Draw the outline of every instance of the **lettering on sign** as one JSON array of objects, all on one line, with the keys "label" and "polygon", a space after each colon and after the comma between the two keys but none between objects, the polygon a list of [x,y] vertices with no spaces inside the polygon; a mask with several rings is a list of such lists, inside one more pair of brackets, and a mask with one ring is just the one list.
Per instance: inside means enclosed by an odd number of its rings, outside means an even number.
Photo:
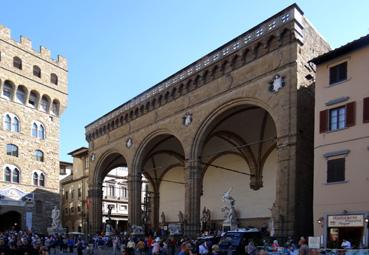
[{"label": "lettering on sign", "polygon": [[364,215],[337,215],[333,216],[328,216],[328,227],[363,227],[364,225]]}]

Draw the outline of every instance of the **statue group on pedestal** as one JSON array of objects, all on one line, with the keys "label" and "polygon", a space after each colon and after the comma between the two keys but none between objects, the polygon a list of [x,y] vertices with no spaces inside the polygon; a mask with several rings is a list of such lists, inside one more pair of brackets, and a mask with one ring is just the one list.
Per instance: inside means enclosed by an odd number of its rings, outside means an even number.
[{"label": "statue group on pedestal", "polygon": [[230,193],[232,189],[231,187],[228,191],[223,194],[223,199],[222,199],[225,204],[225,205],[222,209],[223,214],[224,212],[224,217],[223,226],[229,226],[231,230],[236,229],[237,227],[237,214],[235,208],[235,200],[230,194]]}]

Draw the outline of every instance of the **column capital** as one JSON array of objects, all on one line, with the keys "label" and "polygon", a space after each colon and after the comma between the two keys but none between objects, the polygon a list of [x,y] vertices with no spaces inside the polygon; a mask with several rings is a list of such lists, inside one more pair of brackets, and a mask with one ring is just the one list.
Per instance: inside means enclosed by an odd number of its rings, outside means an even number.
[{"label": "column capital", "polygon": [[128,174],[127,179],[128,182],[142,182],[142,178],[141,174]]}]

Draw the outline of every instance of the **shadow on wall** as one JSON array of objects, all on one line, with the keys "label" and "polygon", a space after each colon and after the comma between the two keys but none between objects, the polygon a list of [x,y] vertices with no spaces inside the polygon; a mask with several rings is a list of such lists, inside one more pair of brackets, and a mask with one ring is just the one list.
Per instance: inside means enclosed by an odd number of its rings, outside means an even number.
[{"label": "shadow on wall", "polygon": [[32,213],[33,217],[32,222],[32,230],[37,233],[47,234],[47,228],[51,226],[51,213],[55,205],[60,209],[60,194],[52,192],[42,189],[36,189],[31,193],[34,197],[34,201]]}]

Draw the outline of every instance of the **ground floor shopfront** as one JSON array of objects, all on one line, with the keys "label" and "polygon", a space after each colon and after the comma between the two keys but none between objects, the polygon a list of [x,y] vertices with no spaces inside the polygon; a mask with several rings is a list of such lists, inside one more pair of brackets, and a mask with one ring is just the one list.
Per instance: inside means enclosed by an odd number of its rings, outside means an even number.
[{"label": "ground floor shopfront", "polygon": [[354,212],[346,211],[342,212],[330,213],[325,214],[325,216],[318,219],[317,223],[321,229],[316,229],[316,235],[321,235],[321,243],[324,248],[342,248],[342,244],[343,240],[348,240],[351,244],[352,248],[363,248],[368,247],[369,241],[368,231],[369,211],[358,211]]}]

